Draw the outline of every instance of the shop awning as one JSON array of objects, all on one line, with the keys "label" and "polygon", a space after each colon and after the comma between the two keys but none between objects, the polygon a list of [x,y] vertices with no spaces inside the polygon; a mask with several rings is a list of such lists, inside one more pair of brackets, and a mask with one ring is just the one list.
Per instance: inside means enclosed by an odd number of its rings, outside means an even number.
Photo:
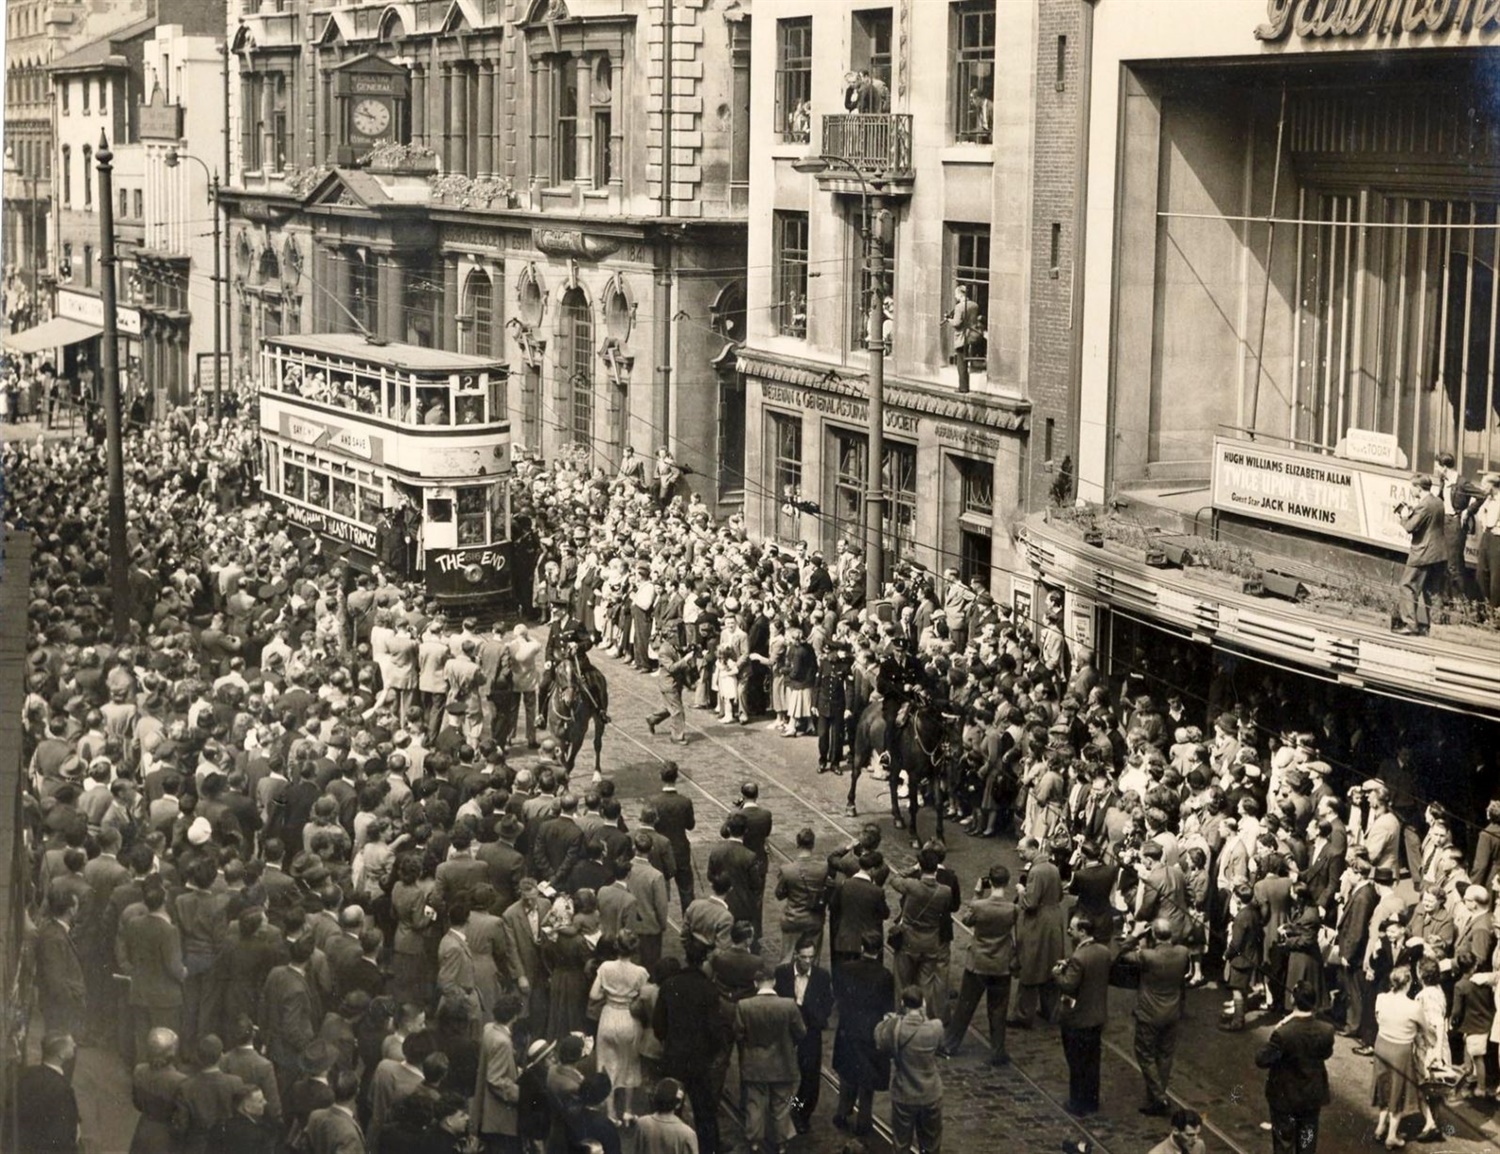
[{"label": "shop awning", "polygon": [[72,344],[102,335],[102,328],[85,322],[63,317],[55,317],[38,325],[20,332],[4,335],[0,340],[8,351],[25,354],[30,354]]}]

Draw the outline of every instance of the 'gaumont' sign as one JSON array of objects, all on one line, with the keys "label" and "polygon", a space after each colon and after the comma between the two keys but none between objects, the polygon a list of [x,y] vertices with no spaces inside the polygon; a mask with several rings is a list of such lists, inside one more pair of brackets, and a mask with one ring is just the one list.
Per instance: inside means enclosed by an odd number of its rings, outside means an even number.
[{"label": "'gaumont' sign", "polygon": [[1399,37],[1403,35],[1493,32],[1500,28],[1500,0],[1267,0],[1267,22],[1254,29],[1256,38],[1266,41],[1281,41],[1294,31],[1299,38],[1336,38]]},{"label": "'gaumont' sign", "polygon": [[1252,442],[1215,439],[1213,456],[1212,505],[1218,510],[1314,532],[1405,551],[1411,541],[1394,511],[1395,504],[1410,493],[1408,474],[1371,468],[1337,458],[1262,446]]}]

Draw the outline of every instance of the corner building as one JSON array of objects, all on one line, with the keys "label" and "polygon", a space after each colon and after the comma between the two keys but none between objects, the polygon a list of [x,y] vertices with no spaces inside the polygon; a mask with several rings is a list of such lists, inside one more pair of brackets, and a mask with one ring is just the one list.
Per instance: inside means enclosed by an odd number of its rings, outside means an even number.
[{"label": "corner building", "polygon": [[[1346,702],[1345,729],[1389,723],[1389,738],[1417,744],[1427,786],[1458,805],[1489,797],[1500,699],[1500,648],[1457,610],[1427,638],[1392,633],[1390,611],[1409,540],[1395,511],[1414,471],[1432,472],[1438,453],[1452,452],[1466,478],[1500,467],[1500,317],[1495,269],[1500,266],[1500,128],[1491,76],[1500,33],[1500,6],[1488,0],[1114,0],[1094,7],[1088,46],[1088,150],[1080,178],[1084,247],[1078,389],[1079,493],[1124,527],[1122,535],[1087,545],[1067,515],[1031,518],[1021,532],[1033,575],[1067,597],[1069,630],[1122,672],[1148,665],[1159,686],[1193,681],[1218,707],[1244,703],[1270,667],[1324,683],[1316,695]],[[1175,563],[1180,547],[1232,561],[1211,580]],[[1371,773],[1395,748],[1349,757],[1348,773]],[[1149,565],[1143,533],[1170,547]],[[1262,583],[1279,597],[1252,596]]]},{"label": "corner building", "polygon": [[[1029,394],[1032,281],[1036,272],[1032,204],[1037,153],[1032,130],[1037,100],[1073,101],[1060,81],[1055,92],[1049,44],[1041,53],[1040,24],[1053,9],[1071,4],[997,4],[993,0],[898,0],[871,4],[843,0],[757,0],[753,56],[747,342],[737,359],[746,381],[748,460],[744,508],[751,531],[789,544],[806,541],[830,554],[842,540],[862,548],[865,491],[870,481],[866,431],[871,351],[865,346],[871,280],[864,239],[868,221],[885,249],[880,295],[890,300],[886,325],[883,487],[885,573],[898,561],[911,560],[930,569],[956,568],[999,589],[1011,564],[1010,517],[1033,500],[1032,401]],[[967,345],[967,391],[962,391],[954,329],[943,322],[952,310],[956,286],[976,305],[980,331]],[[822,158],[827,167],[816,176],[799,170]],[[1048,55],[1044,84],[1039,83],[1039,55]],[[1069,69],[1077,68],[1065,44],[1059,50]],[[1077,164],[1069,162],[1062,183],[1071,182]]]},{"label": "corner building", "polygon": [[231,17],[231,185],[223,195],[231,217],[234,358],[239,371],[253,374],[260,340],[285,334],[368,333],[379,339],[506,361],[510,368],[507,404],[516,444],[552,457],[572,448],[611,474],[626,443],[645,455],[669,445],[710,507],[738,509],[744,453],[743,395],[729,351],[744,338],[744,220],[749,182],[750,4],[685,0],[467,0],[318,4],[289,0],[283,5],[249,5]]}]

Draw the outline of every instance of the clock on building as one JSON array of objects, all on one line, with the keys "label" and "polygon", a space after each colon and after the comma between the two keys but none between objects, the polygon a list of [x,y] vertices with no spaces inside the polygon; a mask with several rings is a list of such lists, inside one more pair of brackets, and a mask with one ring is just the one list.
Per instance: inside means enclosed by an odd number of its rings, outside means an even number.
[{"label": "clock on building", "polygon": [[351,103],[350,143],[371,142],[388,138],[389,130],[393,120],[393,111],[389,97],[364,97]]},{"label": "clock on building", "polygon": [[338,105],[335,120],[340,136],[335,153],[335,163],[350,164],[381,142],[405,143],[409,127],[410,73],[406,67],[375,55],[363,55],[333,69],[333,96]]}]

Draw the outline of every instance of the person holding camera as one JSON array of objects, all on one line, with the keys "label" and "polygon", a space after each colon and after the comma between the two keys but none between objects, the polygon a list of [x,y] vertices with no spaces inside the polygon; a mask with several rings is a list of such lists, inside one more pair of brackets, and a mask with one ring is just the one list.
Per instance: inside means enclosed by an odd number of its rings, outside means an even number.
[{"label": "person holding camera", "polygon": [[1409,553],[1399,586],[1400,595],[1399,620],[1393,627],[1395,632],[1408,635],[1426,635],[1429,631],[1432,600],[1446,573],[1447,557],[1443,534],[1445,513],[1443,502],[1432,492],[1432,478],[1426,475],[1416,475],[1409,498],[1394,506],[1403,528],[1411,537]]}]

